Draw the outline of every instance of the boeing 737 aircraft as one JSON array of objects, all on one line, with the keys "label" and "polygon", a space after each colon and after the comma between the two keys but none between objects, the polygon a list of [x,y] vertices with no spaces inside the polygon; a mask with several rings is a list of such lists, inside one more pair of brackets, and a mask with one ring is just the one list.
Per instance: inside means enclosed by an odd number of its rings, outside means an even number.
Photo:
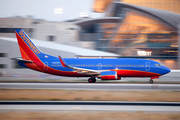
[{"label": "boeing 737 aircraft", "polygon": [[97,58],[95,59],[91,58],[87,59],[83,58],[63,58],[60,56],[56,57],[43,53],[31,40],[25,32],[21,29],[16,29],[15,31],[20,51],[22,57],[21,59],[17,58],[14,58],[18,63],[21,66],[42,72],[55,75],[73,77],[90,77],[88,80],[89,83],[94,83],[96,82],[96,78],[98,78],[102,80],[120,80],[122,76],[123,77],[149,77],[150,79],[150,83],[153,83],[153,79],[158,78],[161,76],[170,72],[170,68],[166,67],[160,63],[155,61],[144,59],[121,58],[116,58],[112,59],[106,58]]}]

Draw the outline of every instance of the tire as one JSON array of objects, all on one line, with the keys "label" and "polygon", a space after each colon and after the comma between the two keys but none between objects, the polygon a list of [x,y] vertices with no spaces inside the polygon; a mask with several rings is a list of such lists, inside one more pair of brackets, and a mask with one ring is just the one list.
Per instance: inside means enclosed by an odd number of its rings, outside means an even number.
[{"label": "tire", "polygon": [[90,83],[95,83],[96,81],[96,79],[94,78],[89,78],[88,81]]},{"label": "tire", "polygon": [[152,78],[150,81],[151,85],[153,82]]},{"label": "tire", "polygon": [[93,83],[93,82],[92,78],[89,78],[88,81],[89,83]]}]

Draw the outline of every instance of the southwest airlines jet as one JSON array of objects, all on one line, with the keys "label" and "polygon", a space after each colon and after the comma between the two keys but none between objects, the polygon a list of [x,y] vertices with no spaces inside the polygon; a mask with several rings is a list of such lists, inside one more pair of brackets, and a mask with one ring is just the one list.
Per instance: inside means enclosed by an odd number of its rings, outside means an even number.
[{"label": "southwest airlines jet", "polygon": [[123,77],[149,77],[150,79],[150,83],[153,83],[153,79],[158,78],[161,76],[170,72],[170,68],[166,67],[160,63],[155,61],[143,59],[121,58],[98,58],[94,59],[90,58],[89,59],[81,58],[63,58],[60,56],[56,57],[43,53],[31,40],[25,32],[21,29],[16,29],[15,31],[20,51],[22,58],[14,58],[18,63],[21,66],[32,69],[38,71],[50,74],[62,76],[77,77],[90,77],[88,80],[89,83],[94,83],[96,82],[96,78],[98,78],[102,80],[120,80],[122,76]]}]

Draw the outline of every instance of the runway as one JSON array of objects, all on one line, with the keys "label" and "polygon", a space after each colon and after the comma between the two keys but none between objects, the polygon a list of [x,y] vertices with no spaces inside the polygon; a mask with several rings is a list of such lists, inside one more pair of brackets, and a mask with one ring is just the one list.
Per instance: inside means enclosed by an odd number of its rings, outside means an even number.
[{"label": "runway", "polygon": [[0,88],[3,89],[53,89],[70,90],[96,90],[113,91],[156,91],[165,90],[176,91],[180,91],[180,84],[136,84],[138,83],[131,84],[127,84],[121,83],[123,84],[115,83],[79,83],[0,83]]},{"label": "runway", "polygon": [[69,111],[75,110],[82,111],[124,111],[122,112],[127,111],[131,112],[136,111],[157,112],[180,112],[180,103],[178,102],[128,102],[102,101],[53,101],[55,102],[51,101],[0,101],[0,111],[7,111],[18,110],[22,111],[26,110],[31,111],[45,111],[49,110],[58,111],[56,110]]}]

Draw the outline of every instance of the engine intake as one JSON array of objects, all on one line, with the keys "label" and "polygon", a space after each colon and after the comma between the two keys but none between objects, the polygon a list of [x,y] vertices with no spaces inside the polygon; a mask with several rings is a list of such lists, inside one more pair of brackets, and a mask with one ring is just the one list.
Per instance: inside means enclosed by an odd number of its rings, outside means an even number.
[{"label": "engine intake", "polygon": [[117,76],[117,72],[115,71],[104,71],[106,72],[101,72],[101,80],[120,80],[121,78]]}]

